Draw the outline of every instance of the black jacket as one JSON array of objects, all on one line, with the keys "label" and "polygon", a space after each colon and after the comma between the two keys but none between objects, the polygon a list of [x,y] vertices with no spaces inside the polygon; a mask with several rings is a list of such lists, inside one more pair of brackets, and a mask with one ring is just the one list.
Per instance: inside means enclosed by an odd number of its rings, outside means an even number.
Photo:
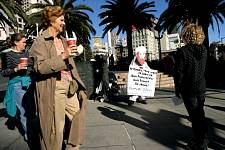
[{"label": "black jacket", "polygon": [[[28,51],[19,52],[15,52],[11,51],[6,53],[4,58],[2,59],[6,59],[3,61],[5,61],[5,65],[1,71],[1,74],[2,76],[12,78],[16,76],[21,76],[30,75],[33,70],[33,63],[31,59],[30,60]],[[28,58],[28,68],[25,70],[21,70],[17,72],[14,71],[14,67],[15,69],[19,63],[20,59],[21,58],[23,57]]]},{"label": "black jacket", "polygon": [[183,96],[194,96],[201,95],[205,93],[206,86],[205,79],[205,72],[207,56],[207,51],[205,47],[203,45],[187,44],[187,45],[178,49],[177,52],[175,60],[175,70],[174,75],[175,87],[176,95],[180,94]]}]

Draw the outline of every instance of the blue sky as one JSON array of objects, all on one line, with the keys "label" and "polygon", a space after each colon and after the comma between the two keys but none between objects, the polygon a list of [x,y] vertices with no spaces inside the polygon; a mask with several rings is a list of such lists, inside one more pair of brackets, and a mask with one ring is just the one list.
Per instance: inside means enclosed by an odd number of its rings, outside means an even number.
[{"label": "blue sky", "polygon": [[[81,4],[79,3],[85,4],[91,7],[94,11],[94,13],[88,13],[90,17],[93,22],[93,25],[96,31],[96,36],[102,36],[104,26],[99,26],[100,20],[100,19],[98,16],[98,14],[102,11],[100,8],[101,5],[105,4],[105,1],[107,0],[77,0],[76,3],[77,4]],[[209,40],[210,42],[214,41],[218,41],[222,39],[221,38],[225,37],[225,24],[220,25],[220,36],[217,30],[216,24],[214,24],[214,30],[213,32],[211,26],[209,29]],[[167,8],[167,3],[164,1],[166,0],[155,0],[155,8],[152,9],[158,10],[157,11],[153,13],[156,17],[159,17],[162,12]],[[140,0],[140,2],[143,2],[148,1],[150,0]],[[225,43],[225,38],[223,40]],[[106,35],[105,38],[106,40]]]}]

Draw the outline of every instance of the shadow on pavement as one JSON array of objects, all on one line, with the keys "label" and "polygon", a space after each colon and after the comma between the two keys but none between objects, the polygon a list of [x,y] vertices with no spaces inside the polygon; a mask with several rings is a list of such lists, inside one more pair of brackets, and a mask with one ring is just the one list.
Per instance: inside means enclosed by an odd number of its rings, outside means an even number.
[{"label": "shadow on pavement", "polygon": [[[137,127],[146,131],[145,135],[150,138],[157,142],[162,144],[167,147],[172,149],[176,149],[179,147],[185,149],[185,145],[178,141],[183,141],[184,143],[188,142],[192,135],[191,128],[181,123],[181,119],[189,119],[188,116],[162,109],[158,113],[153,112],[134,106],[128,106],[122,103],[111,102],[111,104],[138,114],[143,115],[140,117],[146,121],[143,121],[128,115],[124,112],[111,107],[98,107],[98,110],[105,116],[112,119],[122,121],[131,125]],[[209,148],[220,150],[225,149],[225,138],[220,136],[215,130],[218,129],[225,131],[225,126],[221,124],[216,123],[211,119],[207,118],[209,126],[209,141],[210,139]],[[171,130],[174,134],[171,134]]]},{"label": "shadow on pavement", "polygon": [[212,148],[214,150],[224,150],[225,148],[225,138],[223,137],[220,136],[222,135],[218,134],[218,133],[222,132],[218,130],[223,130],[224,133],[225,129],[225,126],[221,124],[217,123],[212,119],[208,119],[209,129],[209,138],[210,142],[209,144],[209,148]]},{"label": "shadow on pavement", "polygon": [[206,105],[204,106],[209,107],[213,109],[215,109],[221,111],[225,111],[225,107],[218,106]]},{"label": "shadow on pavement", "polygon": [[225,98],[220,98],[212,96],[208,96],[207,94],[206,98],[209,98],[221,100],[225,100]]},{"label": "shadow on pavement", "polygon": [[[141,108],[133,108],[130,110],[140,111],[139,114],[144,114],[141,118],[145,120],[146,121],[143,121],[128,115],[124,112],[110,107],[98,107],[98,110],[104,115],[112,119],[125,122],[126,123],[133,126],[144,130],[145,132],[145,136],[171,149],[176,149],[177,147],[184,148],[185,148],[185,145],[177,141],[185,141],[185,137],[190,137],[190,128],[181,124],[179,120],[185,116],[178,114],[173,113],[166,110],[160,110],[160,112],[156,113],[140,109]],[[176,134],[172,134],[171,130],[176,130],[177,128]],[[170,119],[161,120],[163,119],[161,118],[168,118],[169,115]],[[174,123],[177,127],[175,129]],[[179,131],[183,131],[180,134]],[[129,131],[127,132],[133,132],[131,131],[127,130]],[[176,121],[177,124],[175,124]]]}]

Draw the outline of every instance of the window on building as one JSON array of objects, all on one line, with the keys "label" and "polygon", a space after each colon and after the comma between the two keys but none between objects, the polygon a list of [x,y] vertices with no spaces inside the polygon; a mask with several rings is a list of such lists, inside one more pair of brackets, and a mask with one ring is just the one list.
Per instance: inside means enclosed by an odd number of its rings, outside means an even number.
[{"label": "window on building", "polygon": [[21,28],[24,26],[21,24],[19,24],[18,27]]},{"label": "window on building", "polygon": [[12,32],[10,33],[14,32],[12,28],[9,28],[9,32]]},{"label": "window on building", "polygon": [[18,18],[18,22],[22,22],[22,19],[20,18]]}]

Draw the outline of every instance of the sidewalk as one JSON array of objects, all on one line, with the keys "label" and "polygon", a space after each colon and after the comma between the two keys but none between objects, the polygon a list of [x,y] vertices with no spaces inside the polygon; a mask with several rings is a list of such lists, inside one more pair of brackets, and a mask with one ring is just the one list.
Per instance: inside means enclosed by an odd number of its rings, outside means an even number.
[{"label": "sidewalk", "polygon": [[[88,109],[86,121],[86,143],[81,146],[81,150],[181,150],[185,148],[185,143],[191,138],[191,125],[188,119],[184,105],[174,106],[170,98],[174,94],[168,91],[156,90],[156,97],[149,99],[147,105],[136,103],[132,106],[128,106],[127,103],[121,102],[106,103],[88,101]],[[220,150],[225,149],[225,90],[217,90],[209,89],[207,92],[207,96],[205,105],[206,115],[208,119],[210,132],[209,136],[211,141],[209,145],[210,149]],[[2,103],[0,103],[0,128],[1,132],[0,137],[0,150],[24,150],[29,149],[22,137],[17,130],[9,130],[4,124],[6,120],[3,115]]]}]

